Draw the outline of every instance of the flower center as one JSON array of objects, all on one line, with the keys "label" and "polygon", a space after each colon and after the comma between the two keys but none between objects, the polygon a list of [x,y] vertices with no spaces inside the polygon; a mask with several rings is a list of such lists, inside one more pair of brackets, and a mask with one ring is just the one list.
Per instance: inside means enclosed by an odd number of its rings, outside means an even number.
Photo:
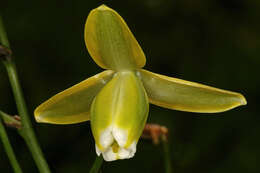
[{"label": "flower center", "polygon": [[116,141],[114,141],[112,145],[112,150],[114,153],[118,153],[120,147]]}]

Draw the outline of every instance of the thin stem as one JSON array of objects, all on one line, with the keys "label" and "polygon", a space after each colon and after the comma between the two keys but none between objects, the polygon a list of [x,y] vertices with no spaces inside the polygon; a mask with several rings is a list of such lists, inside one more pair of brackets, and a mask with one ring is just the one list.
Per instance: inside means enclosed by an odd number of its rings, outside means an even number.
[{"label": "thin stem", "polygon": [[162,140],[163,147],[164,153],[165,170],[165,173],[172,173],[171,159],[170,155],[169,146],[169,142],[166,140]]},{"label": "thin stem", "polygon": [[[13,169],[15,173],[22,173],[21,167],[20,166],[17,160],[12,147],[8,138],[6,131],[2,122],[2,118],[0,116],[0,137],[3,143],[3,145],[5,149],[7,155],[9,159]],[[1,110],[0,113],[1,115]]]},{"label": "thin stem", "polygon": [[93,164],[91,169],[89,173],[98,173],[100,169],[100,168],[102,165],[103,161],[103,157],[101,156],[97,156],[95,161],[94,164]]},{"label": "thin stem", "polygon": [[2,18],[0,15],[0,43],[5,46],[9,48],[10,48],[10,46],[7,36],[7,34],[6,34]]},{"label": "thin stem", "polygon": [[[11,85],[15,99],[19,115],[20,115],[22,124],[21,132],[24,139],[29,149],[30,150],[38,168],[41,173],[50,173],[50,170],[41,150],[41,149],[36,139],[35,134],[32,128],[31,121],[29,117],[27,109],[23,95],[21,87],[19,82],[15,64],[13,60],[10,58],[4,61],[3,61],[7,71]],[[4,27],[3,23],[0,16],[0,40],[2,44],[6,47],[10,48],[10,47]]]}]

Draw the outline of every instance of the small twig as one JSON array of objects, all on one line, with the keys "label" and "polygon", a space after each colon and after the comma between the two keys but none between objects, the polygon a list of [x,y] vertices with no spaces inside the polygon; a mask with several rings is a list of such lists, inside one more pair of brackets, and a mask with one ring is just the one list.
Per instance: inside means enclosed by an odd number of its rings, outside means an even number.
[{"label": "small twig", "polygon": [[142,138],[151,139],[155,145],[158,145],[159,144],[161,139],[165,141],[167,141],[168,137],[168,129],[164,126],[163,126],[156,124],[146,124],[143,131]]},{"label": "small twig", "polygon": [[2,45],[0,45],[0,59],[6,60],[11,58],[12,53],[11,50],[6,47]]},{"label": "small twig", "polygon": [[19,128],[20,130],[22,126],[21,125],[21,121],[19,116],[18,115],[12,116],[5,113],[0,110],[0,118],[1,116],[4,122],[7,126],[15,128],[19,130]]},{"label": "small twig", "polygon": [[21,167],[20,166],[17,160],[12,147],[11,145],[5,129],[2,123],[2,118],[0,115],[0,137],[3,143],[3,145],[4,147],[11,164],[13,169],[15,173],[22,173]]},{"label": "small twig", "polygon": [[93,164],[91,169],[89,173],[98,173],[102,165],[103,161],[103,157],[101,156],[97,156],[95,161],[94,164]]},{"label": "small twig", "polygon": [[143,131],[142,138],[149,139],[151,139],[153,142],[153,144],[157,145],[161,142],[162,142],[164,154],[165,170],[166,173],[172,173],[171,159],[170,155],[168,137],[168,129],[167,127],[156,124],[146,124],[144,129]]}]

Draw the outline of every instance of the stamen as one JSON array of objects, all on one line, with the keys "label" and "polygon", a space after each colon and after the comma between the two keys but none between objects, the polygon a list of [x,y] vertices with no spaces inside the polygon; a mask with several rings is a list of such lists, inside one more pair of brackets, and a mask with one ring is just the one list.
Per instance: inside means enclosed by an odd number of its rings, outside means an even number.
[{"label": "stamen", "polygon": [[114,143],[112,145],[112,149],[114,153],[118,153],[119,148],[120,148],[117,142],[115,140]]}]

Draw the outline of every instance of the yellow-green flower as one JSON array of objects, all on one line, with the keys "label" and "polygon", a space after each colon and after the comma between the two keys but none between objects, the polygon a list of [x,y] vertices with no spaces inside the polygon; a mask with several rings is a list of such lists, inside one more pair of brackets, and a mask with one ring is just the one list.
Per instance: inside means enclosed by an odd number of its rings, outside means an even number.
[{"label": "yellow-green flower", "polygon": [[106,161],[129,158],[133,157],[136,151],[136,146],[146,122],[149,108],[149,102],[159,106],[171,109],[191,112],[212,113],[226,111],[235,107],[246,104],[246,100],[241,94],[211,87],[196,83],[152,73],[141,68],[145,65],[146,59],[144,53],[133,35],[124,21],[117,12],[102,4],[101,6],[91,11],[87,19],[85,27],[85,41],[88,51],[95,62],[101,67],[107,70],[87,79],[76,85],[54,96],[39,106],[35,111],[35,117],[38,122],[58,124],[68,124],[77,123],[90,120],[92,132],[96,143],[96,151],[98,155],[102,154]]}]

